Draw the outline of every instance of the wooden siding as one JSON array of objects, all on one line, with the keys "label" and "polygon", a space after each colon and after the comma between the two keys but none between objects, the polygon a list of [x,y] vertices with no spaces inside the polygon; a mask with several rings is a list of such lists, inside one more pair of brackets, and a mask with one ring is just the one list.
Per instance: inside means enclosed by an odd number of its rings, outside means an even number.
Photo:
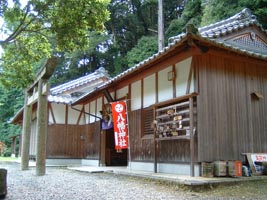
[{"label": "wooden siding", "polygon": [[[142,130],[144,130],[142,127],[143,123],[140,123],[146,119],[141,118],[145,116],[145,115],[142,116],[141,110],[137,110],[135,111],[129,112],[129,129],[130,139],[131,161],[139,161],[154,162],[154,153],[155,149],[154,142],[154,137],[149,137],[143,136]],[[182,162],[186,162],[186,163],[190,162],[190,142],[187,140],[167,140],[158,142],[158,162],[178,163]],[[197,149],[197,140],[195,143],[195,149]],[[194,154],[197,155],[197,152]]]},{"label": "wooden siding", "polygon": [[[206,54],[195,58],[194,64],[199,72],[199,95],[197,99],[197,122],[198,126],[197,130],[198,134],[198,149],[199,161],[229,160],[236,159],[243,159],[240,153],[251,152],[267,152],[267,120],[266,116],[267,110],[267,72],[266,63],[257,63],[245,58],[236,60],[234,57],[224,57],[220,54]],[[258,99],[253,97],[252,92],[258,92],[265,97]]]},{"label": "wooden siding", "polygon": [[90,159],[99,159],[100,141],[100,121],[97,121],[97,122],[87,125],[86,133],[87,131],[88,136],[86,144],[85,153],[85,158]]},{"label": "wooden siding", "polygon": [[154,140],[152,139],[142,139],[142,134],[141,132],[142,128],[142,124],[141,122],[142,118],[142,114],[141,110],[137,110],[135,111],[129,112],[129,117],[128,115],[129,123],[129,134],[131,157],[131,161],[149,161],[153,162],[154,160]]},{"label": "wooden siding", "polygon": [[99,138],[98,136],[100,128],[96,128],[99,123],[87,125],[65,125],[61,124],[51,125],[48,127],[47,146],[47,158],[87,158],[88,155],[90,155],[90,158],[98,159],[99,155]]}]

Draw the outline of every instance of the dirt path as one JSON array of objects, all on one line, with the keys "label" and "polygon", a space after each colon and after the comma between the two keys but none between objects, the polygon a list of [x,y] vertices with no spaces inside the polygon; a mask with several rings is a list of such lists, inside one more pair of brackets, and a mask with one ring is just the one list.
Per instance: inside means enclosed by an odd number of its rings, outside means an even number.
[{"label": "dirt path", "polygon": [[193,191],[178,185],[171,184],[140,178],[118,175],[111,173],[98,173],[94,174],[77,172],[62,168],[47,168],[47,175],[39,177],[35,176],[35,168],[25,171],[21,171],[19,164],[0,163],[0,168],[6,168],[8,171],[7,181],[8,187],[8,193],[5,200],[62,200],[66,199],[71,200],[124,200],[150,200],[165,199],[163,200],[174,199],[238,199],[266,199],[267,195],[267,181],[256,181],[225,186],[219,186],[215,188],[211,188],[207,189],[199,188]]}]

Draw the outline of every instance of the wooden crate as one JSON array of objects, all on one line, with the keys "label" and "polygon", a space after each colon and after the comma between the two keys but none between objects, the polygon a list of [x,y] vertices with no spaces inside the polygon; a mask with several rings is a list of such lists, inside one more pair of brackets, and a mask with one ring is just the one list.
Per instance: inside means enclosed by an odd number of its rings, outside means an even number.
[{"label": "wooden crate", "polygon": [[227,176],[227,162],[225,161],[215,161],[214,164],[214,176]]},{"label": "wooden crate", "polygon": [[238,177],[242,176],[242,162],[237,160],[232,160],[234,161],[228,161],[227,164],[228,172],[228,176],[233,177]]},{"label": "wooden crate", "polygon": [[214,163],[212,162],[202,162],[201,165],[201,176],[206,177],[214,177]]}]

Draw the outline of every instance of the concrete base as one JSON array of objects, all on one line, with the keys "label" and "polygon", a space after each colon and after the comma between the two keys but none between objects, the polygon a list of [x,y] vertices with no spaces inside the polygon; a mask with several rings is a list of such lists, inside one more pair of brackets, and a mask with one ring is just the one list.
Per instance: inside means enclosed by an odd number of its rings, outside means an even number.
[{"label": "concrete base", "polygon": [[[186,175],[190,176],[190,172],[191,172],[190,168],[190,164],[181,164],[183,163],[178,164],[162,163],[158,163],[157,168],[157,172],[160,173],[172,174],[181,175]],[[134,170],[148,172],[154,172],[154,163],[148,162],[129,162],[127,168],[130,170]],[[96,167],[99,166],[99,162],[98,160],[82,159],[81,164],[83,165],[92,166]],[[201,175],[200,172],[201,167],[200,164],[195,164],[195,176],[199,176]]]},{"label": "concrete base", "polygon": [[82,159],[81,162],[82,165],[92,166],[96,166],[95,167],[99,166],[99,160],[94,160],[86,159]]},{"label": "concrete base", "polygon": [[63,166],[78,165],[82,165],[93,166],[98,167],[99,165],[99,160],[80,159],[46,159],[46,165],[49,166],[49,165],[51,166],[55,165],[53,166]]},{"label": "concrete base", "polygon": [[[174,174],[181,175],[189,175],[190,177],[190,164],[178,164],[162,163],[158,163],[157,166],[157,172],[160,173]],[[154,163],[142,162],[131,162],[128,164],[128,168],[132,170],[137,170],[141,171],[154,172]],[[195,176],[200,176],[200,171],[201,167],[199,164],[195,164]]]},{"label": "concrete base", "polygon": [[46,159],[46,166],[62,166],[77,165],[81,165],[81,159]]}]

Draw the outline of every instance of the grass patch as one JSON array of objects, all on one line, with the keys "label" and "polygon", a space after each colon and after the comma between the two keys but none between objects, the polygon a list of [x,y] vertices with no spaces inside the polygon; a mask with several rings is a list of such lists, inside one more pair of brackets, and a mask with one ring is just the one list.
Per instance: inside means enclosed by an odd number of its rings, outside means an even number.
[{"label": "grass patch", "polygon": [[1,157],[0,155],[0,162],[11,162],[19,160],[17,159],[19,158],[9,157]]}]

